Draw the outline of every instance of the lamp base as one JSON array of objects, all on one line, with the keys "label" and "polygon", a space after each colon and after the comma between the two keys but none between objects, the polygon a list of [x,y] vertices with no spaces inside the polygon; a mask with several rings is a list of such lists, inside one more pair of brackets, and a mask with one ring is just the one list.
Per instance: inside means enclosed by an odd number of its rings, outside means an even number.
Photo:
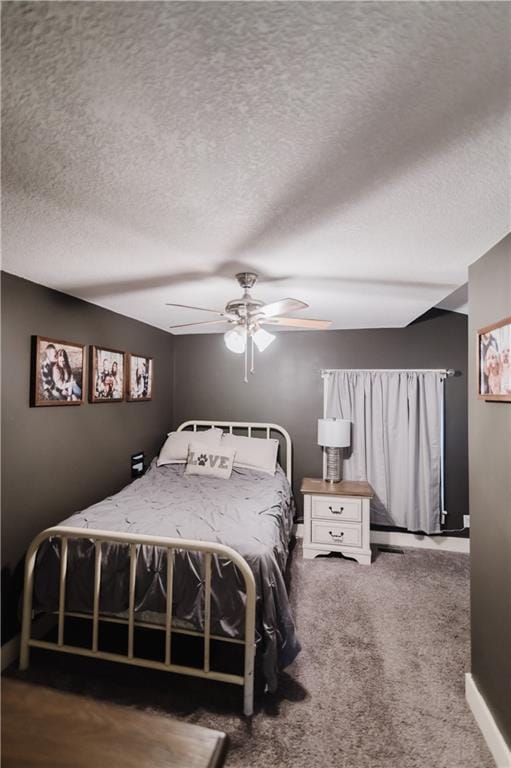
[{"label": "lamp base", "polygon": [[341,466],[340,449],[336,447],[326,447],[327,461],[325,480],[330,483],[338,483],[341,479]]}]

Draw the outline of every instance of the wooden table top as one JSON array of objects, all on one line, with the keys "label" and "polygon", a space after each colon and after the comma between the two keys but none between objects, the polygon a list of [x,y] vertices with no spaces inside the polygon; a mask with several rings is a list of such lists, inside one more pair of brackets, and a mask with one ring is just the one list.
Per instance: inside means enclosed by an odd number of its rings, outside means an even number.
[{"label": "wooden table top", "polygon": [[228,740],[224,733],[161,716],[13,680],[2,678],[2,768],[51,768],[157,768],[219,768],[223,766]]},{"label": "wooden table top", "polygon": [[316,478],[303,478],[300,491],[305,494],[322,494],[332,496],[356,496],[370,498],[374,497],[374,491],[371,485],[365,481],[351,481],[345,480],[335,483],[328,482],[324,480]]}]

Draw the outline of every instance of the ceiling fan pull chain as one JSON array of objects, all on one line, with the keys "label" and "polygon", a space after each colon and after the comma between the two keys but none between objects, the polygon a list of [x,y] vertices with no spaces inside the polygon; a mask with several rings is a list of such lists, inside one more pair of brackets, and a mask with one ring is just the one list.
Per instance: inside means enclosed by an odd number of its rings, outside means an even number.
[{"label": "ceiling fan pull chain", "polygon": [[254,372],[254,340],[252,335],[250,336],[251,348],[251,364],[250,373],[253,374]]},{"label": "ceiling fan pull chain", "polygon": [[244,355],[244,382],[248,384],[248,345],[246,342],[245,346]]}]

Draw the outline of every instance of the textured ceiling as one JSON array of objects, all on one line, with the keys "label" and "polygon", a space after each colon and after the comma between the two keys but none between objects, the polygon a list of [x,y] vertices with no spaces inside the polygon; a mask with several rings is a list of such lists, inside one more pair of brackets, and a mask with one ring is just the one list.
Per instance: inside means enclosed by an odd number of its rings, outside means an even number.
[{"label": "textured ceiling", "polygon": [[220,307],[240,292],[231,277],[241,268],[257,269],[265,278],[254,293],[265,301],[292,295],[312,305],[303,315],[333,319],[336,328],[404,325],[466,283],[467,267],[509,231],[509,108],[509,3],[235,2],[9,2],[3,4],[3,269],[161,327],[205,318],[204,314],[166,308],[165,301]]}]

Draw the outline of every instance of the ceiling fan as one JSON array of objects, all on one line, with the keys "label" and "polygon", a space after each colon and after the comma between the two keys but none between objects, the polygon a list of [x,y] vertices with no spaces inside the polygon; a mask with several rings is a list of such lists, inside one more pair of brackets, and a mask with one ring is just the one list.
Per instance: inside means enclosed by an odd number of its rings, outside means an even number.
[{"label": "ceiling fan", "polygon": [[241,272],[235,276],[243,291],[241,298],[229,301],[223,311],[181,304],[167,303],[168,306],[204,311],[219,315],[218,319],[174,325],[170,329],[204,325],[223,324],[231,326],[224,334],[224,341],[230,351],[245,355],[245,374],[244,381],[248,382],[248,349],[250,344],[251,365],[250,372],[254,372],[254,343],[259,352],[263,352],[276,337],[264,329],[264,325],[283,326],[312,330],[325,330],[331,325],[332,321],[286,317],[284,313],[305,309],[309,306],[300,300],[289,298],[267,304],[252,297],[249,292],[257,281],[258,275],[252,272]]}]

